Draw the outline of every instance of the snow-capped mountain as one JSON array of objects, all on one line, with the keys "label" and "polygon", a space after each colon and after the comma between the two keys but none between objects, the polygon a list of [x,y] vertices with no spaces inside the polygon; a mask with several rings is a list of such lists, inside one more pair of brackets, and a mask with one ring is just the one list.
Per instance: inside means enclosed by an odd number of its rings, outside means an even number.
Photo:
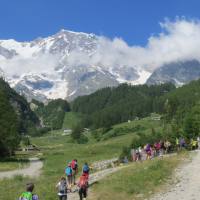
[{"label": "snow-capped mountain", "polygon": [[147,84],[159,84],[163,83],[170,82],[177,86],[181,86],[184,84],[188,83],[192,80],[196,80],[200,78],[200,62],[196,60],[187,60],[189,61],[174,62],[166,64],[155,70],[152,74],[147,81]]},{"label": "snow-capped mountain", "polygon": [[18,42],[12,39],[10,40],[0,40],[0,76],[3,76],[16,91],[26,96],[29,100],[33,98],[43,101],[50,99],[61,98],[70,100],[80,95],[90,94],[98,89],[109,86],[115,86],[123,82],[127,82],[133,84],[143,84],[150,75],[150,72],[135,66],[124,65],[117,62],[110,62],[110,55],[105,56],[104,62],[101,62],[100,55],[106,47],[102,45],[102,37],[91,34],[62,30],[55,35],[45,38],[39,38],[33,41],[27,42]]}]

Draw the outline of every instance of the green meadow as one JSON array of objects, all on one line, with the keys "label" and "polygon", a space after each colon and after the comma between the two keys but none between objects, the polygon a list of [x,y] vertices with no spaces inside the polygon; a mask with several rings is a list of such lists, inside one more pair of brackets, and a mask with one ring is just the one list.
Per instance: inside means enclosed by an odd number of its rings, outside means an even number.
[{"label": "green meadow", "polygon": [[[162,122],[154,121],[149,118],[145,118],[145,119],[129,122],[114,126],[112,130],[117,132],[123,132],[123,134],[118,134],[114,137],[108,137],[107,139],[96,141],[91,132],[87,133],[86,135],[89,139],[88,144],[81,144],[73,143],[70,136],[62,136],[62,131],[53,134],[51,133],[42,137],[35,137],[31,138],[31,142],[40,148],[40,156],[43,160],[44,163],[40,177],[36,179],[27,177],[17,176],[11,179],[5,179],[0,181],[0,199],[12,200],[18,198],[21,192],[23,192],[25,184],[30,181],[34,182],[36,186],[35,191],[40,197],[40,199],[53,200],[57,199],[55,186],[60,177],[64,175],[64,169],[68,162],[75,158],[78,159],[79,170],[85,161],[91,164],[95,161],[109,159],[120,155],[124,146],[129,146],[135,136],[137,131],[139,131],[133,128],[140,126],[140,132],[150,133],[153,126],[156,130],[161,130]],[[99,199],[98,194],[106,195],[106,188],[114,193],[116,192],[116,188],[120,188],[122,186],[121,190],[124,190],[124,194],[128,191],[132,196],[132,190],[131,183],[134,179],[135,183],[140,179],[140,184],[145,183],[146,179],[142,178],[147,166],[148,170],[147,177],[150,176],[150,171],[153,170],[159,174],[162,170],[162,169],[166,171],[165,166],[168,166],[169,171],[177,165],[178,161],[174,158],[175,162],[172,164],[170,160],[162,161],[157,160],[139,165],[134,164],[116,174],[114,174],[98,184],[94,186],[93,194],[95,194],[97,199]],[[126,177],[122,185],[118,184],[121,177]],[[38,156],[25,154],[24,157],[33,156]],[[137,171],[139,177],[135,180],[136,176],[135,175]],[[171,175],[168,171],[164,177]],[[0,162],[0,169],[3,168],[2,162]],[[113,179],[115,183],[113,187],[111,183]],[[115,199],[121,199],[116,197],[115,197]],[[74,124],[71,121],[70,124]],[[163,174],[159,175],[163,177]],[[103,199],[109,199],[108,197]]]},{"label": "green meadow", "polygon": [[168,183],[173,174],[175,168],[184,160],[189,158],[187,153],[183,153],[181,154],[166,158],[160,159],[162,158],[157,158],[153,160],[147,161],[140,163],[136,163],[128,165],[127,167],[107,177],[93,186],[88,200],[118,200],[122,199],[131,200],[147,199],[156,192],[159,192],[168,181]]}]

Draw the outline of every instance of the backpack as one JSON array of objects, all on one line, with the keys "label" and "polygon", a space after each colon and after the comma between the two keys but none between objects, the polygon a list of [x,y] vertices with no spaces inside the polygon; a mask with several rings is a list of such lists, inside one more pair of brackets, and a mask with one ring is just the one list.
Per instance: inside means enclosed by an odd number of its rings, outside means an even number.
[{"label": "backpack", "polygon": [[89,173],[89,169],[88,165],[84,165],[83,168],[83,172],[85,173]]},{"label": "backpack", "polygon": [[32,200],[32,193],[30,192],[23,192],[19,198],[19,200]]},{"label": "backpack", "polygon": [[65,170],[65,172],[67,176],[71,176],[72,175],[72,171],[71,167],[67,167]]},{"label": "backpack", "polygon": [[59,193],[65,194],[66,192],[66,185],[67,185],[65,180],[61,180],[59,184],[58,189]]},{"label": "backpack", "polygon": [[146,146],[146,150],[145,148],[146,152],[150,151],[150,147],[151,147],[148,143]]},{"label": "backpack", "polygon": [[33,193],[32,200],[39,200],[39,199],[38,195],[34,194]]},{"label": "backpack", "polygon": [[73,170],[76,170],[77,168],[77,163],[74,159],[71,163],[71,166]]},{"label": "backpack", "polygon": [[80,179],[79,183],[79,187],[82,188],[87,188],[88,184],[87,178],[82,176]]}]

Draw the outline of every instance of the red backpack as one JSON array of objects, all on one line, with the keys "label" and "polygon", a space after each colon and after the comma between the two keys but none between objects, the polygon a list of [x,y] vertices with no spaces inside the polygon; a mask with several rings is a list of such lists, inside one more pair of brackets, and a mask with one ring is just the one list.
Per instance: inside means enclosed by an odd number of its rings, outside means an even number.
[{"label": "red backpack", "polygon": [[88,181],[87,177],[83,176],[81,176],[79,182],[79,187],[82,188],[87,188],[88,184]]},{"label": "red backpack", "polygon": [[71,165],[71,166],[73,170],[77,170],[78,165],[77,164],[76,160],[72,160]]}]

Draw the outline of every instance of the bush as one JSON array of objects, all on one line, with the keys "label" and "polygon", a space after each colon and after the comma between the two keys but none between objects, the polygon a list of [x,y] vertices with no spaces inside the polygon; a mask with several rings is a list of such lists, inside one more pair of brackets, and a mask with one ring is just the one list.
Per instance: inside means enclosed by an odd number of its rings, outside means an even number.
[{"label": "bush", "polygon": [[121,153],[119,158],[121,162],[124,158],[125,157],[126,157],[130,160],[131,160],[131,156],[130,151],[131,153],[131,148],[129,147],[123,147],[122,149],[122,153]]},{"label": "bush", "polygon": [[77,141],[77,143],[82,144],[84,144],[88,142],[88,139],[83,133]]}]

